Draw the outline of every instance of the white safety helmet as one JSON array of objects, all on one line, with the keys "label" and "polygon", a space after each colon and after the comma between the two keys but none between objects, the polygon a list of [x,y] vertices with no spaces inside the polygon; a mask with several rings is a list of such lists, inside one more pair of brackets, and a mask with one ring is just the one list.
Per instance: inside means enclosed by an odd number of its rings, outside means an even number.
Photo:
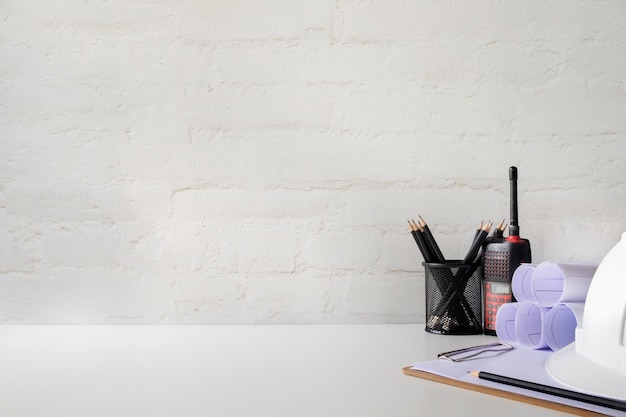
[{"label": "white safety helmet", "polygon": [[546,366],[551,375],[564,384],[575,389],[601,396],[614,398],[626,401],[626,231],[621,235],[621,241],[611,249],[602,261],[592,279],[585,303],[582,325],[576,329],[575,342],[550,357]]}]

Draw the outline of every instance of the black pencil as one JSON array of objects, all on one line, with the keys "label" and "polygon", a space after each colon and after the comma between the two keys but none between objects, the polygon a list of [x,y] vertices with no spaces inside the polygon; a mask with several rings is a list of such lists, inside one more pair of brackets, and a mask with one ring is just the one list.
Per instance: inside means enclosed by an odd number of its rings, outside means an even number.
[{"label": "black pencil", "polygon": [[427,247],[428,245],[429,250],[434,257],[434,261],[440,263],[445,263],[446,261],[444,256],[441,251],[428,226],[422,217],[418,216],[419,220],[419,224],[424,235],[426,239]]},{"label": "black pencil", "polygon": [[597,396],[545,385],[541,384],[517,379],[484,372],[475,371],[471,371],[470,374],[481,379],[504,384],[533,391],[556,396],[568,399],[609,408],[622,411],[626,411],[626,402],[615,399]]},{"label": "black pencil", "polygon": [[483,222],[482,220],[479,226],[476,231],[473,239],[475,240],[477,238],[481,231],[483,227]]},{"label": "black pencil", "polygon": [[492,226],[492,222],[490,221],[480,229],[475,237],[469,250],[464,260],[464,263],[472,263],[476,262],[476,260],[478,253]]},{"label": "black pencil", "polygon": [[411,220],[411,224],[416,232],[416,236],[418,240],[421,244],[424,250],[424,260],[429,263],[433,262],[437,262],[437,261],[428,241],[423,229],[419,223],[415,222],[415,220]]},{"label": "black pencil", "polygon": [[505,222],[504,218],[498,225],[494,227],[493,232],[490,237],[491,239],[501,238],[505,228],[506,228]]},{"label": "black pencil", "polygon": [[419,231],[419,227],[415,223],[407,220],[409,224],[411,233],[423,257],[426,262],[431,262],[431,256],[424,242],[423,237]]}]

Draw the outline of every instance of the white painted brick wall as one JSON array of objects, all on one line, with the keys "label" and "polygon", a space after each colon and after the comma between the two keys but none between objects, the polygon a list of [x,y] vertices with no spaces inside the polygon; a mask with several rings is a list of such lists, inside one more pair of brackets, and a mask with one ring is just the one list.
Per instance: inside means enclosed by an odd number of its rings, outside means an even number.
[{"label": "white painted brick wall", "polygon": [[263,0],[165,1],[8,0],[0,5],[0,323],[315,323],[418,322],[424,319],[424,277],[420,256],[406,228],[406,220],[421,214],[428,220],[448,258],[462,258],[480,220],[508,218],[508,166],[518,165],[521,233],[532,241],[534,259],[598,263],[626,228],[626,77],[626,6],[622,0],[541,1]]}]

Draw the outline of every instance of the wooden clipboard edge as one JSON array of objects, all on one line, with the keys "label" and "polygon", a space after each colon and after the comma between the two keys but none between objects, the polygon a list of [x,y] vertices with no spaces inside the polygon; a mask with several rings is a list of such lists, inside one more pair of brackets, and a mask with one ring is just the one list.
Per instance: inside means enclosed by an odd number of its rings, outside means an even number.
[{"label": "wooden clipboard edge", "polygon": [[410,365],[402,369],[406,375],[412,376],[457,387],[504,398],[567,413],[585,417],[607,416],[607,414],[604,414],[576,407],[532,397],[516,393],[476,384],[419,370],[413,369]]}]

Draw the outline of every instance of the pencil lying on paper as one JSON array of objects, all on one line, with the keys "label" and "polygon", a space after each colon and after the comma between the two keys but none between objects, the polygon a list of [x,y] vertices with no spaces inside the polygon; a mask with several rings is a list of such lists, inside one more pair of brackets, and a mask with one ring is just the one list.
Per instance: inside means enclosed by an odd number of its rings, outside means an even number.
[{"label": "pencil lying on paper", "polygon": [[481,379],[504,384],[533,391],[578,401],[622,411],[626,411],[626,402],[614,399],[587,394],[550,386],[503,376],[485,372],[471,371],[470,374]]}]

